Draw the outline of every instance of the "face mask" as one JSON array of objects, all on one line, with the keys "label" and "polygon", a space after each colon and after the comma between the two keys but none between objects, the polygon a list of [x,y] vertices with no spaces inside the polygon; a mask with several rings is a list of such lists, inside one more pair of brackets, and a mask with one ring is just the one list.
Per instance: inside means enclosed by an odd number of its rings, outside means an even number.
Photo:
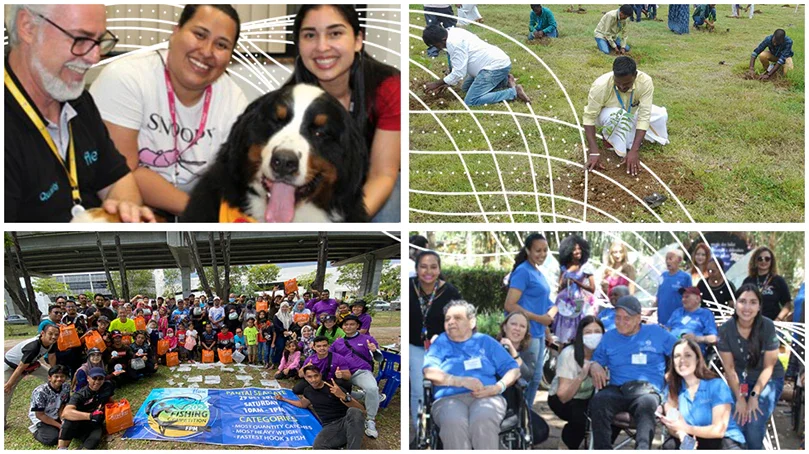
[{"label": "face mask", "polygon": [[229,302],[233,303],[235,300],[235,298],[229,298]]},{"label": "face mask", "polygon": [[602,333],[592,333],[590,334],[585,334],[583,337],[583,342],[585,346],[591,350],[595,350],[597,346],[598,346],[603,335]]}]

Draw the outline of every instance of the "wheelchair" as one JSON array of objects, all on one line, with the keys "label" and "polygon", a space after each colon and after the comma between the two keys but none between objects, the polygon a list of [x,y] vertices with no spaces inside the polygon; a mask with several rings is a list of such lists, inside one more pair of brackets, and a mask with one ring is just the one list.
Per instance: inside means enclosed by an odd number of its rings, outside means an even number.
[{"label": "wheelchair", "polygon": [[[613,451],[622,449],[631,443],[635,443],[635,438],[637,427],[636,421],[630,412],[626,411],[615,413],[611,422]],[[588,410],[586,417],[585,444],[585,449],[590,450],[594,450],[594,434],[592,426],[592,421]],[[667,434],[665,427],[663,427],[660,440],[661,444],[665,441]],[[622,434],[626,437],[619,440]]]},{"label": "wheelchair", "polygon": [[[525,401],[524,395],[528,383],[521,379],[518,383],[506,389],[503,395],[507,403],[507,408],[505,416],[500,426],[499,441],[499,450],[518,450],[531,449],[533,442],[530,409]],[[418,449],[443,449],[438,427],[433,420],[431,413],[433,398],[433,385],[431,381],[425,379],[423,383],[424,393],[424,402],[419,406],[418,421],[417,443]]]}]

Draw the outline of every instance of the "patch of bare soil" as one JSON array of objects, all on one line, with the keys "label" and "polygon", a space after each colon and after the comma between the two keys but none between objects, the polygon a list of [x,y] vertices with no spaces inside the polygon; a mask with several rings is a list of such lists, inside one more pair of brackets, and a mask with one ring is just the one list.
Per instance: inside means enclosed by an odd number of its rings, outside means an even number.
[{"label": "patch of bare soil", "polygon": [[[773,84],[776,88],[781,89],[789,89],[791,86],[791,82],[779,72],[768,80],[760,81],[763,83],[769,83]],[[760,74],[750,75],[748,71],[745,70],[739,77],[744,80],[759,80]]]},{"label": "patch of bare soil", "polygon": [[562,11],[569,13],[584,14],[586,14],[587,10],[586,9],[581,7],[575,8],[572,6]]},{"label": "patch of bare soil", "polygon": [[[450,102],[454,102],[457,100],[448,89],[441,92],[429,91],[425,89],[426,84],[435,81],[434,79],[418,79],[410,82],[410,89],[417,94],[420,98],[430,109],[435,110],[446,109]],[[412,97],[409,97],[409,107],[411,111],[423,111],[425,110],[422,104]]]},{"label": "patch of bare soil", "polygon": [[[662,153],[646,154],[641,149],[641,159],[682,202],[693,202],[703,190],[703,185],[690,170],[685,167],[680,160]],[[664,195],[668,198],[661,207],[654,209],[660,214],[670,210],[676,213],[681,211],[675,204],[669,192],[648,172],[641,172],[635,178],[627,174],[625,165],[617,165],[623,161],[612,151],[602,153],[602,163],[607,169],[600,172],[614,180],[642,199],[655,193]],[[630,219],[632,212],[646,211],[635,198],[612,182],[598,175],[591,173],[588,179],[588,203],[622,220]],[[559,189],[564,195],[582,201],[584,177],[583,172],[576,172],[572,175],[572,183],[568,189],[566,184]]]}]

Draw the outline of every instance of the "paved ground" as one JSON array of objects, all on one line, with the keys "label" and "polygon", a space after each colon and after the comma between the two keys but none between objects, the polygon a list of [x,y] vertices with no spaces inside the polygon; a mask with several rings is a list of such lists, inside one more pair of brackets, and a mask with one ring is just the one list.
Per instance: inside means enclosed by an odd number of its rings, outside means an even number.
[{"label": "paved ground", "polygon": [[[561,431],[564,426],[565,422],[557,417],[550,409],[547,403],[547,399],[548,395],[547,391],[540,390],[537,394],[533,409],[540,414],[550,426],[550,438],[540,445],[538,449],[557,449],[560,442]],[[785,449],[794,450],[799,449],[800,443],[799,434],[791,430],[792,425],[791,420],[789,415],[785,415],[783,412],[789,408],[786,403],[780,402],[775,411],[775,424],[778,428],[780,445],[781,449]],[[653,449],[659,449],[662,443],[660,429],[656,433]],[[625,449],[633,449],[631,442]],[[618,437],[623,440],[623,435]]]}]

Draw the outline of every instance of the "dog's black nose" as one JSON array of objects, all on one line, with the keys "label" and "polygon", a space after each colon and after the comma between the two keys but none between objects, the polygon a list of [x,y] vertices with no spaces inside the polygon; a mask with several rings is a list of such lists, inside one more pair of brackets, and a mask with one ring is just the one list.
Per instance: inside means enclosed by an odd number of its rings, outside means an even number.
[{"label": "dog's black nose", "polygon": [[290,150],[285,150],[275,150],[272,156],[270,165],[274,172],[280,177],[296,174],[299,167],[299,159],[296,153]]}]

